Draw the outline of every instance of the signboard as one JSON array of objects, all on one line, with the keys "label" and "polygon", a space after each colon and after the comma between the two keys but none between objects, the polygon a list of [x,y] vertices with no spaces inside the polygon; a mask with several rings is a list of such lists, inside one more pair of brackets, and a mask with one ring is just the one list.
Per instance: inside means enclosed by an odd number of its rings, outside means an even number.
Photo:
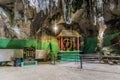
[{"label": "signboard", "polygon": [[23,54],[23,59],[26,60],[34,60],[35,58],[35,54],[36,52],[35,47],[24,47]]},{"label": "signboard", "polygon": [[12,61],[12,59],[14,56],[14,50],[12,49],[0,49],[0,62],[4,61],[2,62],[7,61]]}]

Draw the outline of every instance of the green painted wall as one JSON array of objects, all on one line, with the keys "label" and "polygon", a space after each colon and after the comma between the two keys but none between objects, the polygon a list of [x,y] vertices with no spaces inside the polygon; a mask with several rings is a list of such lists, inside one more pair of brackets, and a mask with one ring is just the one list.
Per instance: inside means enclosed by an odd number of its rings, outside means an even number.
[{"label": "green painted wall", "polygon": [[[97,46],[98,40],[95,36],[94,38],[88,38],[84,40],[84,44],[82,52],[83,51],[85,53],[91,53],[95,52]],[[115,38],[120,35],[120,31],[119,33],[117,33],[110,35],[105,36],[104,39],[103,46],[110,46],[111,44],[111,40]]]},{"label": "green painted wall", "polygon": [[0,49],[23,49],[25,47],[36,47],[36,43],[38,43],[34,40],[18,40],[4,39],[0,39]]},{"label": "green painted wall", "polygon": [[[19,40],[5,39],[0,39],[0,49],[23,49],[25,47],[35,47],[39,50],[50,50],[52,53],[53,54],[57,53],[59,50],[58,43],[56,42],[44,42],[33,40]],[[83,48],[81,48],[84,53],[93,53],[95,50],[97,46],[97,43],[98,41],[96,37],[92,38],[88,38],[84,40],[84,46],[81,47]],[[103,44],[105,46],[110,46],[111,44],[110,40],[111,42],[111,40],[119,35],[120,35],[120,31],[119,33],[117,33],[110,35],[105,36]]]},{"label": "green painted wall", "polygon": [[[25,47],[35,47],[40,50],[40,49],[44,50],[48,50],[52,49],[52,51],[58,51],[59,47],[58,49],[58,43],[56,42],[42,42],[34,40],[18,40],[4,39],[0,39],[0,49],[23,49]],[[50,46],[51,43],[51,48]]]},{"label": "green painted wall", "polygon": [[115,38],[120,35],[120,31],[119,33],[117,33],[110,35],[105,36],[103,44],[105,46],[110,46],[111,44],[111,40]]},{"label": "green painted wall", "polygon": [[98,40],[95,36],[94,38],[88,38],[84,40],[84,44],[83,51],[85,54],[88,53],[93,53],[95,50],[97,46]]}]

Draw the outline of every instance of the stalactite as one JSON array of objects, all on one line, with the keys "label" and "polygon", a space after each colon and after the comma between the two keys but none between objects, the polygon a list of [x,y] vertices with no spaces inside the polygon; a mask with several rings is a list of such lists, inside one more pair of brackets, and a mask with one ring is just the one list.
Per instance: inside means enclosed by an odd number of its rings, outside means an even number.
[{"label": "stalactite", "polygon": [[[96,25],[96,12],[95,1],[93,0],[85,0],[84,5],[86,1],[86,6],[85,6],[87,13],[87,17],[86,17],[88,21],[87,20],[87,23]],[[88,20],[88,19],[89,19],[90,20]]]},{"label": "stalactite", "polygon": [[115,0],[110,0],[110,10],[113,10],[115,6],[114,1]]},{"label": "stalactite", "polygon": [[97,6],[96,5],[97,9],[96,7],[97,11],[97,20],[99,29],[98,36],[98,47],[101,48],[103,47],[103,45],[104,33],[107,27],[105,23],[103,13],[104,15],[103,10],[103,1],[101,0],[97,0],[96,4]]},{"label": "stalactite", "polygon": [[81,1],[75,0],[73,0],[72,5],[72,12],[74,13],[81,8],[83,8],[83,5],[86,5],[84,4],[85,0],[79,0]]},{"label": "stalactite", "polygon": [[9,18],[6,11],[2,8],[0,6],[0,17],[1,21],[0,22],[2,21],[2,23],[4,23],[9,22]]},{"label": "stalactite", "polygon": [[71,17],[71,5],[73,0],[63,0],[63,8],[64,16],[64,20],[66,24],[71,24],[71,20],[72,22]]},{"label": "stalactite", "polygon": [[10,18],[11,18],[11,14],[10,14],[1,7],[0,8],[0,24],[5,25],[6,25],[7,28],[11,27],[11,23],[12,25],[11,21],[12,22]]},{"label": "stalactite", "polygon": [[96,7],[97,9],[96,1],[92,0],[93,6],[93,12],[94,24],[96,27],[97,23],[97,11]]},{"label": "stalactite", "polygon": [[49,12],[51,18],[53,14],[52,9],[53,4],[53,0],[50,0],[49,3]]},{"label": "stalactite", "polygon": [[22,0],[24,8],[24,20],[26,24],[27,22],[27,18],[25,14],[27,13],[28,3],[28,1],[26,0]]}]

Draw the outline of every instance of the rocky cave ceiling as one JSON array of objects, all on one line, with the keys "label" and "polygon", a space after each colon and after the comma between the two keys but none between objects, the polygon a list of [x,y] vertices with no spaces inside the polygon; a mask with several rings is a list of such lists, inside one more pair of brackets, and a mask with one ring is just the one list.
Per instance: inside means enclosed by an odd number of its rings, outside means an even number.
[{"label": "rocky cave ceiling", "polygon": [[[101,15],[104,17],[104,23],[106,24],[107,28],[105,31],[105,35],[110,34],[117,33],[115,32],[120,32],[120,0],[35,0],[37,1],[38,1],[39,9],[37,9],[35,5],[30,2],[31,1],[35,2],[34,1],[34,0],[0,0],[0,5],[1,13],[3,16],[2,12],[4,11],[6,15],[6,17],[1,17],[0,25],[2,26],[1,31],[0,33],[2,37],[10,38],[23,39],[30,39],[31,37],[40,36],[43,34],[52,35],[54,35],[54,33],[52,29],[56,23],[59,28],[57,35],[63,29],[70,29],[75,30],[81,34],[84,38],[89,37],[94,37],[98,35],[99,26],[96,24],[98,23],[94,24],[95,22],[94,16],[95,17],[97,18],[100,14]],[[99,1],[102,1],[102,9],[101,6],[100,8],[101,4]],[[8,21],[5,20],[7,19]]]}]

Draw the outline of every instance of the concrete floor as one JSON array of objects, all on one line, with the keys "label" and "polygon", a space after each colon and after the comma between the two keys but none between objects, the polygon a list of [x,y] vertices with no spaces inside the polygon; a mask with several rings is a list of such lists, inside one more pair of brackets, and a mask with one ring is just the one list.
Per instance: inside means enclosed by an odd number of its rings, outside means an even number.
[{"label": "concrete floor", "polygon": [[120,80],[120,65],[116,65],[102,64],[85,63],[83,65],[83,69],[80,69],[79,67],[79,63],[75,64],[76,63],[57,63],[56,65],[46,64],[41,64],[37,66],[33,66],[19,67],[0,67],[0,80]]}]

